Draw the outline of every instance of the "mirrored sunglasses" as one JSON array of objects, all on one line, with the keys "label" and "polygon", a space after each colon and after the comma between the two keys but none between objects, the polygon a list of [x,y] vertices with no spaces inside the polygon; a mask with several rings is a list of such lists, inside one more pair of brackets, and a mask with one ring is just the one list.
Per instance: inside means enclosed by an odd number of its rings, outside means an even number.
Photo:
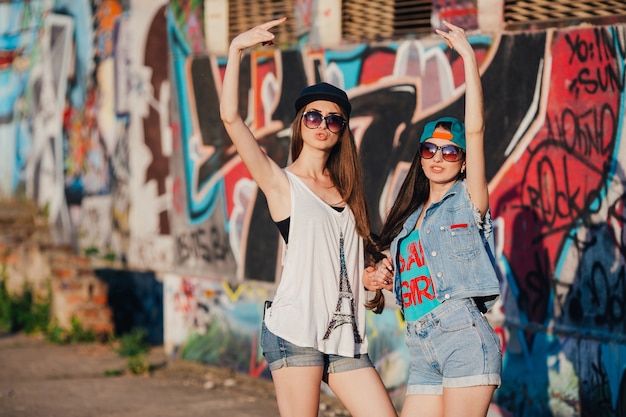
[{"label": "mirrored sunglasses", "polygon": [[461,148],[454,145],[450,145],[438,146],[429,142],[425,142],[420,144],[419,151],[421,157],[425,159],[430,159],[434,157],[437,151],[441,150],[442,158],[446,161],[451,162],[455,162],[459,160],[462,156],[464,152]]},{"label": "mirrored sunglasses", "polygon": [[318,128],[324,120],[326,123],[326,128],[333,133],[340,133],[346,125],[347,121],[339,115],[333,114],[324,117],[320,112],[312,110],[313,111],[308,111],[303,114],[303,118],[304,124],[307,128],[312,129]]}]

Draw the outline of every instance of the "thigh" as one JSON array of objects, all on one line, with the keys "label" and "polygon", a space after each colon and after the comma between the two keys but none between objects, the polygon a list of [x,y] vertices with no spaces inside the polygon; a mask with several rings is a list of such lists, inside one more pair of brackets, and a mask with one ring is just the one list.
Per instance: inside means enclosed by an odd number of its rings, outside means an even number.
[{"label": "thigh", "polygon": [[277,399],[279,411],[282,417],[317,417],[319,411],[320,389],[323,370],[324,366],[305,366],[303,367],[293,366],[291,367],[283,367],[271,372]]},{"label": "thigh", "polygon": [[[425,395],[417,394],[415,395],[410,395],[406,396],[401,412],[400,417],[415,417],[417,416],[438,417],[443,415],[443,395]],[[465,416],[462,412],[459,416]]]},{"label": "thigh", "polygon": [[328,373],[328,384],[331,389],[353,417],[375,416],[380,417],[396,417],[397,413],[391,401],[388,393],[376,369],[372,367],[366,367],[343,372]]},{"label": "thigh", "polygon": [[444,388],[443,395],[443,399],[444,417],[455,417],[461,415],[465,417],[486,417],[492,397],[496,387],[492,385],[484,385],[482,386],[477,386],[461,388]]},{"label": "thigh", "polygon": [[325,368],[325,359],[323,354],[315,349],[307,347],[300,347],[274,334],[263,324],[262,328],[261,343],[263,350],[263,354],[267,362],[272,375],[280,415],[284,417],[298,416],[317,417],[319,408],[320,388]]}]

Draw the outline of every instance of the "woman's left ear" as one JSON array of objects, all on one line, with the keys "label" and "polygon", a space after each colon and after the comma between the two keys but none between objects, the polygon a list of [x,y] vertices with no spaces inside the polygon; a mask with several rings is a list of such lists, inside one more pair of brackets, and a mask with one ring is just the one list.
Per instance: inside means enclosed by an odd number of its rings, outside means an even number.
[{"label": "woman's left ear", "polygon": [[466,164],[464,161],[461,168],[461,173],[464,173]]}]

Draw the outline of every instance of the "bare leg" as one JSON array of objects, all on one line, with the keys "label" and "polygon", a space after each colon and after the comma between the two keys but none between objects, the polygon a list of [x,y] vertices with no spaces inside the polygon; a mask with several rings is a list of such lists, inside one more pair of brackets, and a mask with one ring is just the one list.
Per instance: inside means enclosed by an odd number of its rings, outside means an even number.
[{"label": "bare leg", "polygon": [[[443,416],[444,403],[442,395],[414,395],[407,395],[402,407],[401,417],[439,417]],[[464,413],[459,414],[465,417]]]},{"label": "bare leg", "polygon": [[328,379],[329,386],[353,417],[375,416],[378,417],[397,417],[397,413],[391,401],[387,391],[378,373],[375,368],[369,367],[346,372],[334,373],[330,373]]},{"label": "bare leg", "polygon": [[317,417],[319,409],[320,391],[323,368],[322,366],[308,366],[304,367],[284,367],[272,372],[272,377],[275,389],[279,411],[281,417]]},{"label": "bare leg", "polygon": [[401,417],[456,417],[460,416],[467,417],[486,417],[492,397],[496,387],[494,386],[474,386],[476,387],[452,388],[444,388],[443,395],[411,395],[407,396],[402,408]]},{"label": "bare leg", "polygon": [[459,388],[444,388],[443,398],[444,406],[444,411],[443,416],[450,417],[462,415],[465,417],[485,417],[487,413],[496,386],[479,386]]}]

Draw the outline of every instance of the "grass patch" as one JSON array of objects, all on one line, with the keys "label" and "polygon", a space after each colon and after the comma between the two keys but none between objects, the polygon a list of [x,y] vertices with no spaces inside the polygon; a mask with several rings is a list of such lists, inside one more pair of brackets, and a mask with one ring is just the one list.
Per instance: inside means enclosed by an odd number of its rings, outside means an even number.
[{"label": "grass patch", "polygon": [[86,343],[95,342],[97,338],[96,334],[90,329],[85,329],[77,317],[71,317],[70,329],[63,329],[51,320],[51,304],[52,296],[49,282],[44,296],[36,295],[31,285],[25,283],[21,294],[10,294],[7,288],[8,275],[6,265],[2,265],[0,272],[0,330],[10,333],[16,333],[23,332],[27,334],[43,334],[48,341],[59,344],[80,343]]},{"label": "grass patch", "polygon": [[45,332],[46,340],[53,343],[60,344],[83,343],[92,343],[97,341],[97,335],[90,329],[85,329],[77,317],[72,317],[69,330],[62,328],[55,323],[50,322]]},{"label": "grass patch", "polygon": [[45,297],[37,297],[30,285],[24,284],[22,293],[18,295],[11,295],[8,291],[6,284],[8,280],[6,265],[2,265],[2,269],[0,272],[0,330],[11,333],[23,332],[30,334],[41,332],[45,333],[49,325],[50,320],[51,298],[51,292],[49,286]]},{"label": "grass patch", "polygon": [[150,349],[150,345],[147,340],[147,330],[140,328],[136,328],[131,331],[119,337],[115,343],[114,351],[120,356],[129,357],[127,368],[132,374],[139,375],[145,374],[151,371],[152,367],[146,359],[146,355]]}]

